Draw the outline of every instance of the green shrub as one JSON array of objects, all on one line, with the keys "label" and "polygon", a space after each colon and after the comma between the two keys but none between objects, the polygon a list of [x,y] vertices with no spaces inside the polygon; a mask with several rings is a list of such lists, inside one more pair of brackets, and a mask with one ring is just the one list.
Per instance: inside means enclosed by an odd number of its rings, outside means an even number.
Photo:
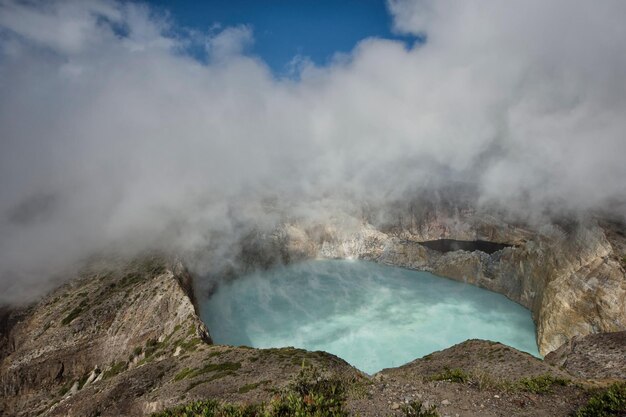
[{"label": "green shrub", "polygon": [[402,407],[403,414],[407,417],[440,417],[439,413],[436,410],[436,406],[432,405],[427,408],[419,401],[413,401],[408,404]]},{"label": "green shrub", "polygon": [[[268,404],[251,405],[245,406],[229,404],[222,404],[214,400],[200,401],[166,410],[162,412],[153,414],[152,417],[287,417],[291,416],[306,417],[347,417],[348,414],[344,407],[346,397],[344,388],[340,380],[324,378],[313,368],[304,366],[295,380],[288,388],[281,392]],[[264,382],[257,384],[244,385],[240,391],[246,392]],[[181,379],[188,376],[192,371],[187,369],[185,375]],[[423,417],[433,417],[438,415],[424,414]]]},{"label": "green shrub", "polygon": [[175,375],[174,380],[175,381],[179,381],[188,377],[194,370],[189,368],[185,368]]},{"label": "green shrub", "polygon": [[254,383],[248,384],[241,386],[238,390],[239,393],[246,393],[255,389],[259,387],[264,382],[257,382],[259,383]]},{"label": "green shrub", "polygon": [[470,374],[469,374],[461,369],[456,368],[454,369],[444,368],[444,371],[429,378],[434,381],[449,381],[457,383],[464,383],[468,382],[470,378]]},{"label": "green shrub", "polygon": [[200,401],[177,407],[157,413],[152,414],[152,417],[167,417],[200,416],[204,416],[208,417],[215,416],[220,407],[219,402],[212,400],[207,401]]},{"label": "green shrub", "polygon": [[562,386],[566,386],[569,381],[565,379],[546,374],[529,378],[524,378],[518,381],[519,388],[525,391],[537,394],[542,394],[551,392],[553,386],[557,385]]},{"label": "green shrub", "polygon": [[590,398],[587,404],[578,409],[574,416],[577,417],[620,417],[626,415],[626,382],[621,382],[612,385],[609,388],[594,395]]},{"label": "green shrub", "polygon": [[103,376],[103,380],[114,376],[118,374],[127,369],[127,363],[122,361],[121,362],[115,363],[112,364],[110,369],[104,372]]},{"label": "green shrub", "polygon": [[62,321],[62,325],[66,325],[70,323],[76,318],[85,310],[88,303],[88,299],[83,299],[80,304],[71,311]]}]

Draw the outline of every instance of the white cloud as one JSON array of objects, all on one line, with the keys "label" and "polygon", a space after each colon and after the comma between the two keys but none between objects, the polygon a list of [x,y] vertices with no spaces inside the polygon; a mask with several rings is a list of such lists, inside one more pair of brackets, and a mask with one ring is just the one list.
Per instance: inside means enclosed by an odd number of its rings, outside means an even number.
[{"label": "white cloud", "polygon": [[112,2],[104,0],[100,1],[96,0],[87,2],[78,0],[59,2],[36,1],[32,3],[21,2],[10,0],[1,0],[0,5],[0,27],[11,31],[25,40],[39,46],[47,48],[60,53],[77,53],[94,41],[110,34],[98,23],[98,19],[106,18],[112,21],[119,21],[120,17],[119,6]]},{"label": "white cloud", "polygon": [[216,60],[223,59],[236,55],[240,55],[254,42],[252,30],[249,26],[241,25],[240,26],[228,27],[214,35],[209,37],[207,41],[207,49],[211,57]]},{"label": "white cloud", "polygon": [[[497,203],[518,212],[555,207],[571,210],[589,210],[626,197],[625,131],[626,3],[617,0],[594,3],[578,1],[390,1],[390,9],[398,31],[427,34],[427,43],[408,49],[401,42],[373,39],[362,41],[352,53],[322,68],[304,64],[298,77],[276,80],[263,62],[244,53],[253,40],[251,28],[242,25],[187,38],[177,33],[165,16],[155,16],[147,6],[109,1],[21,2],[2,0],[0,4],[0,292],[0,302],[42,290],[40,276],[49,271],[56,271],[87,254],[119,245],[130,251],[152,246],[189,250],[218,246],[227,255],[229,239],[245,232],[248,224],[277,222],[279,212],[324,217],[320,209],[332,203],[343,208],[413,196],[416,188],[462,182],[480,189],[482,201]],[[208,39],[210,62],[204,65],[180,52],[199,39]],[[266,209],[271,196],[280,202],[273,215]]]}]

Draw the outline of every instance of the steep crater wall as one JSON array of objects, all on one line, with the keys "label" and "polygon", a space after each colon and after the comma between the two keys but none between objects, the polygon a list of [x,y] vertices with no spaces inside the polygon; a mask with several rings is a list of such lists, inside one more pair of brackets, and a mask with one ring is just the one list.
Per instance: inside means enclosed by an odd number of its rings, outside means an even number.
[{"label": "steep crater wall", "polygon": [[333,224],[313,225],[290,223],[268,234],[257,234],[242,245],[242,263],[250,267],[268,267],[275,263],[286,263],[308,258],[358,258],[406,268],[429,271],[438,275],[465,282],[500,293],[530,309],[537,327],[537,342],[542,355],[553,351],[573,337],[601,332],[626,330],[626,281],[621,250],[624,246],[615,230],[623,225],[599,224],[593,220],[577,223],[573,226],[545,225],[540,228],[532,228],[509,224],[486,215],[458,212],[454,215],[437,213],[424,217],[414,217],[397,224],[377,226],[367,222],[341,219]]}]

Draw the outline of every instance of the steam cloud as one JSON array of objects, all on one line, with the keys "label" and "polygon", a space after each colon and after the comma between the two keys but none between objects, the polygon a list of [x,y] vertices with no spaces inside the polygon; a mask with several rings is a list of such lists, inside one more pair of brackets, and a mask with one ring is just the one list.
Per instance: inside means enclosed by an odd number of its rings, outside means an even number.
[{"label": "steam cloud", "polygon": [[[626,3],[620,0],[593,2],[578,0],[469,1],[389,0],[395,30],[427,39],[409,46],[385,39],[365,39],[348,55],[337,55],[330,64],[320,67],[296,58],[293,77],[276,79],[264,62],[246,52],[254,39],[253,27],[237,26],[203,33],[182,29],[144,5],[101,0],[27,2],[0,0],[0,304],[33,298],[54,283],[47,277],[89,254],[113,248],[131,252],[147,248],[163,248],[181,252],[220,246],[220,239],[239,235],[247,224],[276,223],[284,216],[322,216],[339,208],[398,200],[422,188],[464,183],[477,189],[480,203],[496,205],[518,215],[541,212],[547,208],[580,211],[609,207],[616,214],[625,216],[626,186]],[[187,53],[192,46],[206,48],[206,62],[196,60]]]}]

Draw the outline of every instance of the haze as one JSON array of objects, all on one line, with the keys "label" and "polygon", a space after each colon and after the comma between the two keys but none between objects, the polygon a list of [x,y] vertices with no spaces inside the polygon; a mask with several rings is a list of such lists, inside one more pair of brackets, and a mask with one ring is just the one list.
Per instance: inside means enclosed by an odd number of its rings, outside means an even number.
[{"label": "haze", "polygon": [[[476,201],[527,220],[551,212],[585,213],[599,209],[622,217],[626,216],[626,3],[620,0],[588,1],[427,1],[391,0],[387,5],[396,32],[417,35],[426,40],[412,45],[386,39],[366,38],[348,54],[337,54],[329,65],[318,67],[303,57],[294,58],[292,74],[278,78],[261,59],[247,52],[254,41],[254,27],[244,25],[198,31],[184,30],[144,4],[109,1],[0,1],[0,304],[30,300],[56,283],[51,279],[90,254],[116,250],[131,254],[153,248],[185,254],[219,246],[228,254],[228,243],[252,227],[271,226],[288,217],[319,219],[369,204],[384,204],[410,197],[422,190],[460,184],[476,191]],[[195,48],[207,53],[202,61],[188,51]]]}]

